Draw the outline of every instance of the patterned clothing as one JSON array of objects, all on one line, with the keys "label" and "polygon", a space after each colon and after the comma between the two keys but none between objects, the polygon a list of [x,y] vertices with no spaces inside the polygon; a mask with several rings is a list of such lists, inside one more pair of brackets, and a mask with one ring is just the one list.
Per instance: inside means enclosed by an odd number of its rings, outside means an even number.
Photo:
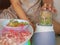
[{"label": "patterned clothing", "polygon": [[[23,8],[28,17],[31,21],[31,22],[36,23],[37,23],[39,19],[38,20],[40,10],[39,7],[40,9],[40,4],[41,0],[20,0],[22,8]],[[3,10],[1,14],[0,15],[0,19],[19,19],[19,18],[15,12],[12,6],[11,6],[7,9]]]}]

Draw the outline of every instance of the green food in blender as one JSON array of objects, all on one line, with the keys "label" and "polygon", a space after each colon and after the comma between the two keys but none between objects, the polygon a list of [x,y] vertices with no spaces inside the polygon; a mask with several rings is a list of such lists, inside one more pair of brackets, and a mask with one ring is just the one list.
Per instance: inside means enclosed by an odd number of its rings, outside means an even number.
[{"label": "green food in blender", "polygon": [[42,26],[47,25],[52,25],[52,13],[48,11],[42,11],[40,15],[40,25],[44,25]]}]

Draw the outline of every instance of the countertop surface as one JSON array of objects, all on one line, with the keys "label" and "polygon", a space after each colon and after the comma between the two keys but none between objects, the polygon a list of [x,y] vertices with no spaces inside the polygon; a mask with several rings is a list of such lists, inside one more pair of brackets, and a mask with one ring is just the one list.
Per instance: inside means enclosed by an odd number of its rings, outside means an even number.
[{"label": "countertop surface", "polygon": [[60,45],[60,36],[56,36],[56,45]]}]

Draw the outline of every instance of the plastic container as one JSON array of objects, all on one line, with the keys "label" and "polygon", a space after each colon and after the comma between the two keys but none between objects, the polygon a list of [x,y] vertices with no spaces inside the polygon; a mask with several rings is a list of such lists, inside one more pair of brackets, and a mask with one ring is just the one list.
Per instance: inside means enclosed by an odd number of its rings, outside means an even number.
[{"label": "plastic container", "polygon": [[[19,30],[13,29],[13,27],[10,28],[12,29],[8,29],[5,27],[6,25],[10,20],[11,19],[7,20],[4,20],[2,23],[3,27],[4,28],[0,30],[0,39],[1,43],[0,44],[2,45],[6,45],[4,44],[9,45],[9,44],[12,45],[26,45],[30,44],[30,41],[29,41],[33,34],[33,29],[31,25],[30,24],[28,28],[27,26],[27,28],[23,30],[24,29]],[[25,22],[25,20],[14,19],[20,22]],[[27,22],[27,21],[26,20],[26,22]],[[1,40],[2,40],[2,41],[1,42]],[[5,41],[4,42],[4,40],[5,40]],[[22,40],[22,41],[21,42],[21,40]]]},{"label": "plastic container", "polygon": [[31,45],[30,39],[29,41],[24,44],[25,45]]},{"label": "plastic container", "polygon": [[[5,21],[4,25],[5,23],[4,27],[5,29],[10,30],[23,30],[29,27],[29,22],[25,20],[20,20],[16,19],[13,19],[9,20]],[[10,21],[18,21],[20,23],[24,22],[28,23],[28,25],[20,26],[17,27],[7,26],[8,23],[10,23]]]}]

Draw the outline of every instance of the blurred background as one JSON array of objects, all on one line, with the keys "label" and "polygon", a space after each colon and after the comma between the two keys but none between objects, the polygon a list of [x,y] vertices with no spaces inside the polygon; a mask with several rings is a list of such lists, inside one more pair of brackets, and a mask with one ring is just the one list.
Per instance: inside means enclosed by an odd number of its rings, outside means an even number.
[{"label": "blurred background", "polygon": [[8,8],[10,5],[10,1],[8,0],[0,0],[0,10]]}]

